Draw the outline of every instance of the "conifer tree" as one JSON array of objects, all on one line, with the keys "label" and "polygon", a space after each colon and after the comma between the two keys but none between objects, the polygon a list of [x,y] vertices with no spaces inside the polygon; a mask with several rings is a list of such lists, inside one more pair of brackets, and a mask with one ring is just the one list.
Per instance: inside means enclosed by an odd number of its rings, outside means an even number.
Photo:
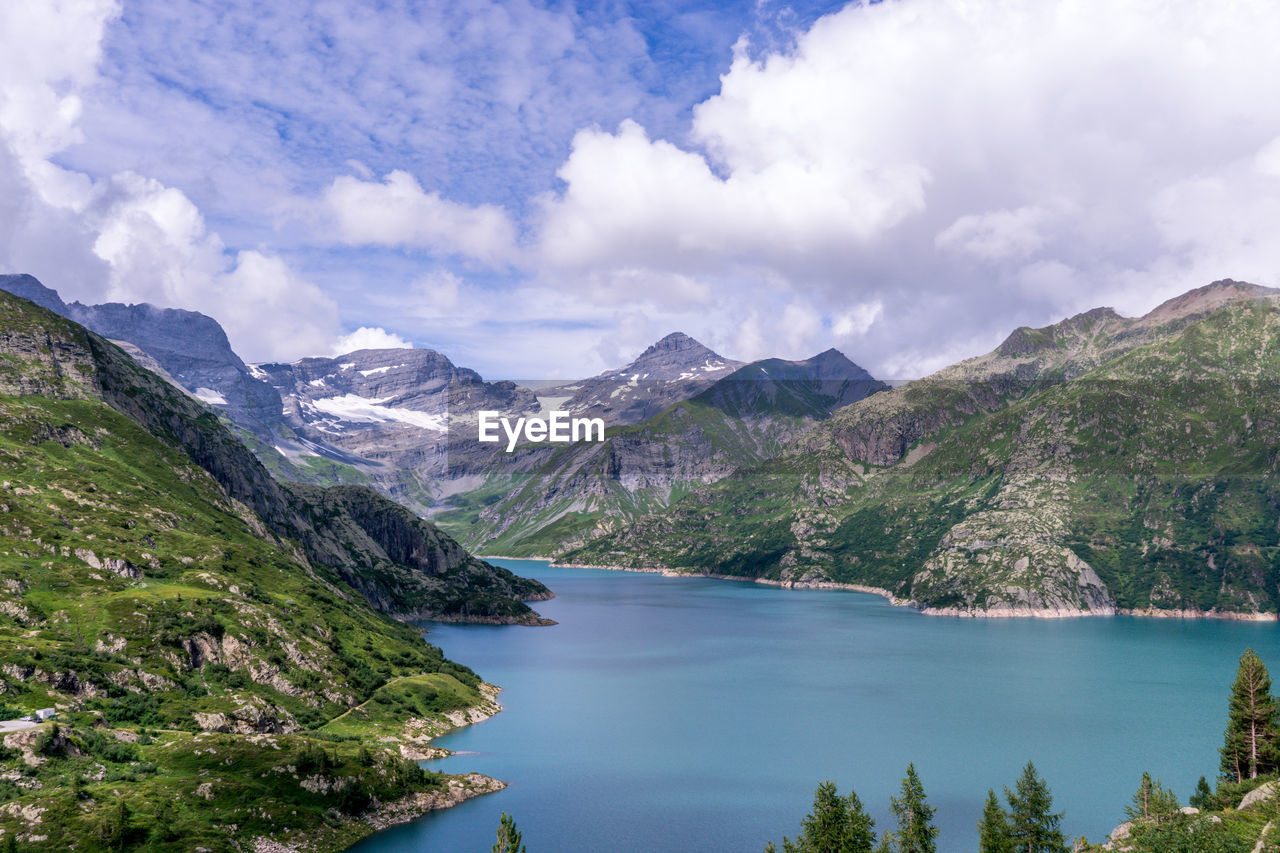
[{"label": "conifer tree", "polygon": [[1179,811],[1179,805],[1176,796],[1158,780],[1153,780],[1149,772],[1144,772],[1138,789],[1133,798],[1131,805],[1126,807],[1126,816],[1132,820],[1153,820],[1158,823],[1163,819]]},{"label": "conifer tree", "polygon": [[979,837],[979,853],[1011,853],[1011,843],[1008,816],[1000,804],[994,790],[989,789],[986,802],[978,825]]},{"label": "conifer tree", "polygon": [[1238,782],[1275,771],[1280,764],[1277,760],[1277,704],[1271,693],[1271,680],[1265,665],[1250,648],[1241,657],[1236,677],[1232,685],[1229,703],[1229,720],[1221,750],[1220,772],[1223,779]]},{"label": "conifer tree", "polygon": [[1204,810],[1208,809],[1212,803],[1212,793],[1205,777],[1201,776],[1197,784],[1193,793],[1189,799],[1189,804],[1194,807]]},{"label": "conifer tree", "polygon": [[[846,798],[839,796],[834,782],[824,780],[815,791],[813,811],[802,821],[802,833],[795,841],[783,837],[783,853],[872,853],[875,842],[874,821],[866,812],[855,791]],[[766,853],[776,853],[776,847],[770,841],[765,849]]]},{"label": "conifer tree", "polygon": [[[813,811],[802,822],[802,833],[798,841],[799,849],[807,853],[839,853],[848,823],[845,800],[838,795],[836,783],[826,779],[815,791]],[[784,838],[784,849],[787,842]]]},{"label": "conifer tree", "polygon": [[526,848],[522,841],[522,834],[517,830],[515,820],[504,812],[500,818],[500,823],[495,844],[491,849],[491,853],[527,853]]},{"label": "conifer tree", "polygon": [[875,825],[874,819],[866,812],[862,803],[856,792],[851,791],[847,801],[848,805],[848,821],[839,853],[872,853],[876,842]]},{"label": "conifer tree", "polygon": [[927,804],[924,789],[912,762],[908,764],[906,777],[902,779],[901,796],[891,798],[890,809],[899,824],[896,838],[898,853],[936,853],[937,828],[931,824],[935,809]]},{"label": "conifer tree", "polygon": [[1052,813],[1052,795],[1045,781],[1040,778],[1032,762],[1028,762],[1013,791],[1006,788],[1005,792],[1010,808],[1009,822],[1011,849],[1017,853],[1067,853],[1068,848],[1059,826],[1063,813]]}]

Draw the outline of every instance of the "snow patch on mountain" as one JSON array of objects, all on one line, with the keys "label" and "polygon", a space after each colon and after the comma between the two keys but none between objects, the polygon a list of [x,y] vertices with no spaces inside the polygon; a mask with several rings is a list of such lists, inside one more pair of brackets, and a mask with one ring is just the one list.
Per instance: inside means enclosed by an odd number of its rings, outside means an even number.
[{"label": "snow patch on mountain", "polygon": [[322,398],[303,403],[305,407],[354,423],[382,423],[395,421],[438,432],[446,432],[447,415],[428,413],[383,405],[395,398],[371,399],[348,393],[342,396]]},{"label": "snow patch on mountain", "polygon": [[199,387],[195,389],[194,394],[198,399],[208,404],[226,406],[227,402],[226,398],[216,390],[205,387]]}]

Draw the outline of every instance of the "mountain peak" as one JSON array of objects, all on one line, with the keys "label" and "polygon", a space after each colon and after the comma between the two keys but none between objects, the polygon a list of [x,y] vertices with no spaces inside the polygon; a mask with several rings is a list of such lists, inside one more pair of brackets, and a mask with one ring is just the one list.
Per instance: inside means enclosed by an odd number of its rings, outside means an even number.
[{"label": "mountain peak", "polygon": [[1255,284],[1228,279],[1222,279],[1194,289],[1165,301],[1140,319],[1143,323],[1165,322],[1213,310],[1229,302],[1270,297],[1280,295],[1280,290]]},{"label": "mountain peak", "polygon": [[2,274],[0,278],[0,289],[25,299],[63,316],[67,316],[67,307],[56,290],[47,287],[34,277],[28,274]]},{"label": "mountain peak", "polygon": [[651,356],[667,353],[675,353],[693,351],[706,354],[713,357],[720,358],[717,354],[695,339],[682,332],[677,331],[667,335],[646,349],[635,361],[639,361]]}]

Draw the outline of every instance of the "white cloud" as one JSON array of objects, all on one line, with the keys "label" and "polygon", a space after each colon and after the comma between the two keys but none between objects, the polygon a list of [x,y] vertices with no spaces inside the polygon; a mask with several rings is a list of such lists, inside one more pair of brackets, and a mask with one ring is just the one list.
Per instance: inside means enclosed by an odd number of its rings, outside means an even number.
[{"label": "white cloud", "polygon": [[283,360],[327,350],[337,326],[337,309],[332,299],[291,270],[281,258],[252,249],[229,254],[217,234],[209,232],[199,211],[181,191],[133,173],[115,175],[87,214],[98,232],[93,251],[109,265],[106,299],[181,307],[209,314],[222,324],[238,354],[251,361]]},{"label": "white cloud", "polygon": [[659,269],[704,271],[738,261],[788,268],[810,253],[842,251],[875,238],[921,208],[928,172],[910,163],[893,163],[872,167],[836,152],[836,145],[807,157],[781,157],[730,168],[728,176],[720,177],[704,155],[680,149],[665,140],[650,140],[642,128],[627,120],[614,135],[597,130],[584,130],[575,137],[572,154],[557,175],[569,185],[563,194],[546,202],[541,237],[544,256],[552,266],[579,269],[654,267]]},{"label": "white cloud", "polygon": [[408,349],[413,348],[413,344],[398,335],[378,327],[361,327],[339,338],[331,348],[330,355],[337,356],[365,349]]},{"label": "white cloud", "polygon": [[403,170],[395,170],[386,175],[382,182],[369,181],[350,176],[337,177],[323,194],[322,203],[337,225],[339,236],[345,242],[360,245],[400,246],[427,249],[442,255],[456,254],[495,266],[510,262],[516,254],[515,228],[503,209],[493,205],[468,206],[442,198],[438,192],[425,192],[413,176]]},{"label": "white cloud", "polygon": [[78,123],[83,106],[80,91],[93,82],[101,53],[102,30],[120,11],[116,0],[10,0],[0,5],[0,45],[5,59],[0,65],[0,126],[9,145],[26,167],[36,165],[43,159],[82,139]]},{"label": "white cloud", "polygon": [[[799,34],[793,47],[753,59],[740,48],[717,93],[695,107],[688,137],[655,140],[638,123],[580,131],[559,174],[565,186],[541,202],[539,273],[587,300],[628,307],[627,284],[689,279],[712,310],[738,319],[743,351],[844,339],[885,371],[912,371],[936,362],[928,353],[990,344],[1021,323],[1043,324],[1102,303],[1139,313],[1178,291],[1229,275],[1274,284],[1280,269],[1280,187],[1268,177],[1280,173],[1280,110],[1264,82],[1280,79],[1273,3],[1261,0],[1222,4],[1208,0],[1053,0],[1034,4],[973,3],[962,0],[903,0],[850,5]],[[647,286],[641,298],[668,315],[685,309],[681,289]],[[737,303],[771,306],[748,316],[733,310]],[[808,321],[809,309],[826,318],[821,328]]]},{"label": "white cloud", "polygon": [[939,248],[963,251],[983,260],[998,260],[1011,257],[1024,257],[1041,248],[1045,241],[1042,231],[1050,212],[1040,206],[1025,206],[1014,210],[998,210],[980,214],[968,214],[959,218],[935,237],[935,243]]},{"label": "white cloud", "polygon": [[856,338],[864,335],[883,314],[883,303],[877,300],[872,302],[860,304],[849,310],[836,315],[833,319],[831,331],[834,336],[839,339],[845,339]]},{"label": "white cloud", "polygon": [[68,299],[138,301],[203,311],[221,322],[239,354],[250,359],[292,357],[327,346],[337,325],[336,306],[328,296],[293,272],[279,257],[257,250],[228,252],[217,234],[209,231],[199,210],[182,191],[130,171],[96,179],[51,161],[84,138],[80,125],[83,100],[98,84],[97,71],[105,28],[120,12],[118,4],[101,0],[17,1],[0,5],[0,137],[0,259],[0,267],[33,273]]}]

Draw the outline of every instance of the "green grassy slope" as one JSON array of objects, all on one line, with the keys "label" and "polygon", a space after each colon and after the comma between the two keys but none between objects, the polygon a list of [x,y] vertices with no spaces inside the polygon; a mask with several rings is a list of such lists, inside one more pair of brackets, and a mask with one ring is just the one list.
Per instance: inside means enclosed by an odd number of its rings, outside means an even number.
[{"label": "green grassy slope", "polygon": [[[19,839],[19,849],[246,849],[259,836],[307,839],[319,850],[338,850],[373,828],[367,820],[397,802],[412,812],[482,783],[422,773],[399,749],[418,749],[423,735],[447,730],[463,707],[494,708],[478,677],[424,642],[419,631],[379,612],[343,577],[344,563],[311,558],[323,544],[358,554],[357,530],[387,548],[454,545],[425,533],[362,494],[340,494],[339,524],[326,528],[311,523],[312,502],[281,490],[257,468],[236,466],[248,454],[208,411],[194,404],[169,407],[146,373],[114,361],[117,351],[74,325],[20,300],[0,297],[0,703],[9,714],[55,706],[59,725],[6,735],[0,757],[0,830]],[[391,555],[401,574],[449,555]],[[397,595],[400,573],[370,580],[376,589]],[[312,537],[310,544],[279,534],[290,529]],[[251,491],[275,488],[276,505]]]}]

